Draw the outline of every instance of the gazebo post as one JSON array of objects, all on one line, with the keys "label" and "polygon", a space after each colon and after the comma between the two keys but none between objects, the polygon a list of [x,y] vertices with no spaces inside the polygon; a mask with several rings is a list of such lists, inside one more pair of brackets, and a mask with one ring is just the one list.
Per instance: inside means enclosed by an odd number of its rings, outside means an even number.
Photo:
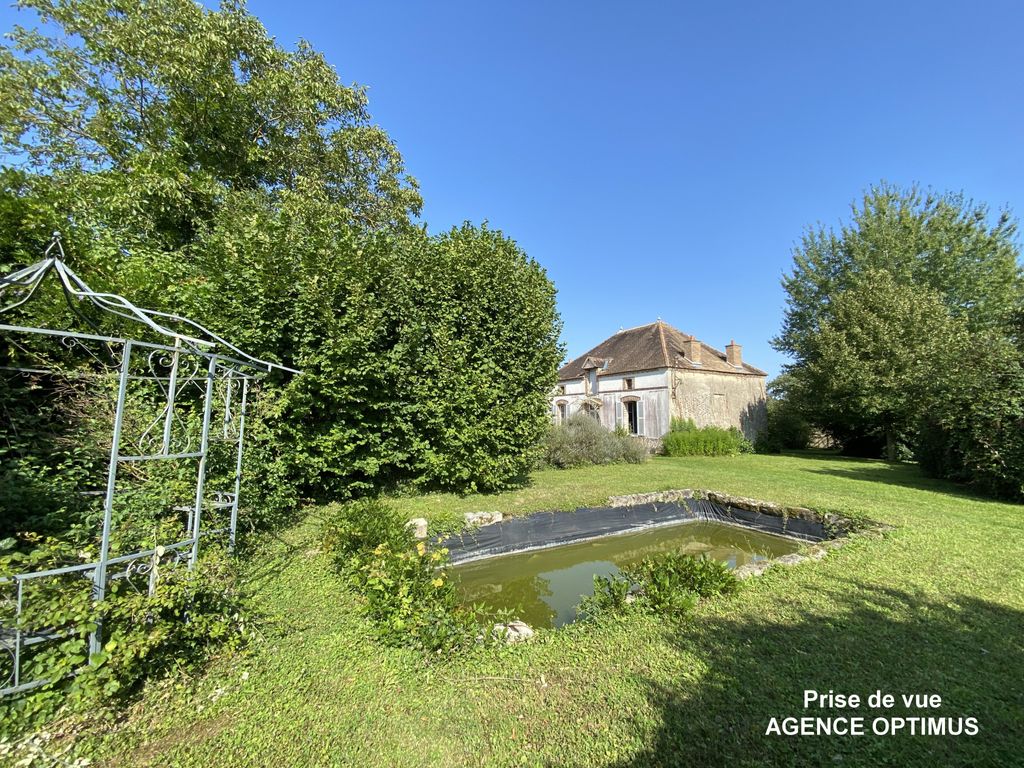
[{"label": "gazebo post", "polygon": [[[120,443],[124,417],[124,411],[133,345],[131,340],[127,340],[123,348],[110,456],[108,469],[99,557],[93,572],[93,585],[92,596],[94,603],[99,604],[105,597],[112,519],[117,474],[120,457]],[[90,635],[90,657],[102,651],[102,618],[98,616],[95,628]]]}]

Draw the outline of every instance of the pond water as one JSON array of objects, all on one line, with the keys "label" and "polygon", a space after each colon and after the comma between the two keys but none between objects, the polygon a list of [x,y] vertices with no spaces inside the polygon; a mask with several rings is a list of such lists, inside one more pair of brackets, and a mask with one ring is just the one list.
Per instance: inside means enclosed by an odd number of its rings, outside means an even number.
[{"label": "pond water", "polygon": [[703,554],[726,563],[730,568],[794,552],[800,547],[798,542],[778,536],[713,522],[688,522],[680,524],[615,535],[588,541],[468,562],[453,568],[464,602],[471,604],[482,604],[492,610],[512,609],[516,617],[533,627],[555,628],[574,622],[581,598],[592,595],[594,575],[607,576],[619,573],[620,566],[627,566],[653,554],[674,551],[698,556]]}]

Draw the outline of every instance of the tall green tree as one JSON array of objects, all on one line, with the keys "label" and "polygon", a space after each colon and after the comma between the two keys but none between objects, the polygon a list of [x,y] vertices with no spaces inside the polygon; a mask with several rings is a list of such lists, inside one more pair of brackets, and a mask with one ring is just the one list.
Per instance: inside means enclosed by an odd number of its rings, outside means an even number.
[{"label": "tall green tree", "polygon": [[[307,373],[266,391],[252,429],[248,498],[273,498],[284,508],[298,496],[346,496],[413,481],[456,490],[500,487],[525,472],[545,415],[543,393],[552,383],[560,356],[554,290],[542,269],[500,232],[468,225],[433,239],[414,221],[422,200],[391,139],[371,121],[363,88],[343,85],[333,67],[306,44],[285,51],[237,1],[210,10],[192,1],[26,0],[22,5],[42,26],[15,28],[0,51],[0,145],[9,162],[0,180],[1,258],[9,264],[35,259],[53,228],[64,230],[72,267],[96,288],[124,294],[139,304],[191,316],[255,355],[293,365]],[[32,308],[38,324],[57,319],[55,307]]]},{"label": "tall green tree", "polygon": [[[226,2],[212,11],[191,0],[148,0],[134,4],[105,0],[26,0],[19,7],[41,27],[15,27],[0,50],[0,143],[6,158],[3,191],[18,218],[7,231],[5,250],[34,255],[53,229],[63,230],[74,264],[95,288],[129,293],[133,300],[156,309],[189,309],[200,319],[214,320],[209,307],[219,301],[235,308],[250,304],[264,329],[279,315],[258,303],[266,293],[280,299],[294,270],[294,258],[286,251],[271,248],[269,235],[247,280],[217,281],[225,261],[203,243],[228,220],[238,227],[260,226],[286,210],[325,211],[333,227],[364,231],[405,228],[422,205],[415,180],[406,174],[399,152],[385,132],[371,122],[364,89],[343,84],[329,62],[303,42],[293,52],[280,47],[240,2]],[[226,333],[244,329],[214,321],[212,327]]]},{"label": "tall green tree", "polygon": [[939,195],[884,185],[870,190],[854,212],[853,221],[838,230],[809,230],[794,255],[794,270],[783,278],[787,307],[781,334],[773,344],[793,357],[784,377],[787,401],[813,424],[831,433],[850,449],[882,452],[892,460],[899,444],[906,446],[933,473],[971,482],[1001,494],[1020,495],[1024,489],[1021,406],[1024,390],[1020,327],[1024,290],[1015,220],[1004,210],[992,221],[986,208],[957,195]]},{"label": "tall green tree", "polygon": [[919,418],[921,403],[936,371],[958,364],[957,354],[964,346],[963,339],[967,333],[963,322],[952,317],[936,291],[900,283],[887,271],[869,268],[852,277],[846,288],[830,298],[828,315],[805,344],[809,353],[803,365],[789,376],[798,379],[804,412],[814,423],[829,425],[831,430],[845,436],[869,436],[885,442],[887,458],[895,460],[899,443],[911,440]]},{"label": "tall green tree", "polygon": [[800,362],[813,354],[809,347],[823,320],[829,317],[831,299],[850,286],[860,273],[872,269],[887,271],[901,285],[916,286],[936,292],[952,315],[963,318],[971,331],[993,330],[1004,333],[1024,306],[1016,222],[1008,211],[1001,211],[993,222],[988,208],[956,194],[937,194],[914,187],[906,189],[884,184],[872,187],[852,209],[852,219],[837,231],[823,227],[808,230],[793,253],[793,270],[782,279],[787,301],[781,334],[774,340],[774,346]]},{"label": "tall green tree", "polygon": [[165,247],[182,247],[216,211],[225,192],[258,190],[271,193],[311,188],[344,207],[355,221],[373,228],[404,221],[422,205],[414,180],[406,176],[400,155],[388,136],[370,121],[364,89],[343,85],[324,57],[302,42],[294,52],[282,49],[240,2],[226,1],[214,12],[191,0],[153,0],[125,3],[112,0],[24,0],[19,7],[35,11],[43,28],[15,27],[0,53],[0,133],[5,151],[17,158],[25,169],[45,172],[62,206],[73,206],[74,199],[103,197],[110,222],[127,216],[133,230],[160,235]]}]

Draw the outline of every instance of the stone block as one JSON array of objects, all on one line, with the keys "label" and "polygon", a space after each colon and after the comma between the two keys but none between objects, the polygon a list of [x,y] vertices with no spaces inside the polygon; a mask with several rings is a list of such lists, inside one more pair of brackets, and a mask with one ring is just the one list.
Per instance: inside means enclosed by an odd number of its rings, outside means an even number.
[{"label": "stone block", "polygon": [[495,625],[493,631],[495,636],[503,640],[508,644],[512,644],[526,641],[533,637],[534,633],[532,629],[524,622],[516,620],[505,624],[500,623]]},{"label": "stone block", "polygon": [[465,524],[468,526],[473,526],[477,527],[501,522],[503,518],[503,514],[499,512],[471,512],[464,514]]},{"label": "stone block", "polygon": [[424,518],[414,518],[407,522],[406,527],[410,529],[414,538],[420,540],[426,539],[428,535],[428,521]]}]

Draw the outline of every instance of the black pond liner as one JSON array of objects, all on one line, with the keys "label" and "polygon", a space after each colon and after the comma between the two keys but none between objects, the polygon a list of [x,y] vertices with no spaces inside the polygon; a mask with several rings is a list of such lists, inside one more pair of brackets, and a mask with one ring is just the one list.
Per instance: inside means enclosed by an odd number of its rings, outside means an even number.
[{"label": "black pond liner", "polygon": [[808,542],[819,542],[829,537],[821,523],[727,507],[703,499],[683,499],[675,502],[657,502],[631,506],[582,508],[571,512],[541,512],[467,530],[444,540],[441,545],[449,550],[451,564],[457,564],[490,557],[559,546],[613,535],[690,522],[712,522],[732,525]]}]

